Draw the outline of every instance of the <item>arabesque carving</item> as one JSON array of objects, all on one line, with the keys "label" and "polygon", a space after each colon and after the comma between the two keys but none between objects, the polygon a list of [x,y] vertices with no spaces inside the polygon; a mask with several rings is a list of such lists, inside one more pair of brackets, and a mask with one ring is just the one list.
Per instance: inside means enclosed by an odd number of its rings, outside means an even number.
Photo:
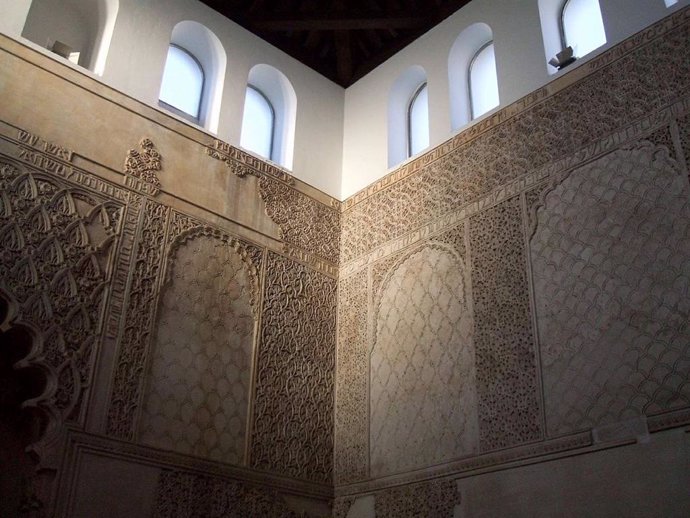
[{"label": "arabesque carving", "polygon": [[681,147],[683,151],[685,161],[685,165],[689,180],[690,180],[690,114],[686,114],[684,117],[678,119],[678,125],[680,141]]},{"label": "arabesque carving", "polygon": [[250,463],[252,467],[312,481],[328,483],[332,482],[334,404],[333,399],[335,360],[336,318],[336,281],[276,253],[268,252],[255,392],[254,417]]},{"label": "arabesque carving", "polygon": [[479,426],[481,452],[514,446],[541,439],[543,435],[539,386],[526,268],[527,262],[520,199],[515,197],[470,219],[470,245],[472,260],[472,282],[477,373],[477,390],[479,405]]},{"label": "arabesque carving", "polygon": [[677,51],[685,47],[690,35],[689,25],[685,23],[661,37],[650,27],[651,41],[622,56],[613,64],[606,62],[587,77],[562,89],[545,101],[537,103],[469,141],[460,138],[458,147],[451,143],[438,147],[444,151],[436,160],[395,181],[384,178],[368,189],[372,194],[356,197],[356,203],[346,202],[342,217],[342,263],[351,261],[379,245],[467,203],[529,172],[560,158],[565,150],[571,152],[591,144],[657,109],[665,103],[690,90],[690,75],[678,72],[685,69],[686,52]]},{"label": "arabesque carving", "polygon": [[453,518],[455,514],[454,509],[461,501],[455,480],[438,479],[431,481],[392,488],[376,493],[375,500],[376,518],[418,518],[422,517],[445,518]]},{"label": "arabesque carving", "polygon": [[260,195],[266,206],[266,213],[275,223],[279,225],[281,238],[287,242],[302,248],[325,259],[335,265],[339,262],[340,216],[338,210],[317,201],[288,186],[267,177],[261,177],[260,182]]},{"label": "arabesque carving", "polygon": [[368,368],[368,348],[367,312],[368,306],[367,271],[363,270],[348,278],[340,281],[338,305],[338,348],[336,372],[336,401],[335,442],[336,446],[335,461],[336,482],[343,483],[365,479],[367,475],[368,455],[368,392],[367,388]]},{"label": "arabesque carving", "polygon": [[[147,138],[143,138],[140,143],[141,152],[135,149],[130,149],[127,154],[124,165],[125,181],[127,186],[149,195],[154,196],[159,193],[161,185],[156,173],[161,170],[161,165],[162,157],[151,140]],[[138,182],[132,179],[138,179],[142,182]]]},{"label": "arabesque carving", "polygon": [[221,518],[260,517],[283,518],[301,518],[299,514],[290,509],[286,503],[276,491],[260,487],[247,485],[233,480],[178,471],[164,470],[160,476],[152,518]]},{"label": "arabesque carving", "polygon": [[166,216],[170,210],[165,206],[146,199],[142,208],[143,213],[133,267],[133,275],[130,287],[123,331],[118,341],[119,345],[107,421],[107,433],[118,438],[132,440],[134,436],[135,415],[139,407],[143,389],[143,376],[157,300],[157,288],[164,248]]},{"label": "arabesque carving", "polygon": [[114,253],[117,248],[124,206],[116,202],[109,201],[63,182],[53,176],[29,169],[3,157],[0,161],[0,288],[11,296],[19,305],[18,318],[40,333],[40,340],[36,340],[37,347],[26,361],[50,373],[48,388],[33,404],[40,404],[59,423],[65,420],[79,421],[84,392],[91,380],[94,354],[98,347],[103,324],[103,314],[112,275]]}]

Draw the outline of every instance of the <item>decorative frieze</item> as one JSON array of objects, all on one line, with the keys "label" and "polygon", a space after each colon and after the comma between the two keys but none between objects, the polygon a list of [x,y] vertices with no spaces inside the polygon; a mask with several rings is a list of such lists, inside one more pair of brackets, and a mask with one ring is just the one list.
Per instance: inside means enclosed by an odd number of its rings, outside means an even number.
[{"label": "decorative frieze", "polygon": [[115,437],[130,440],[134,438],[135,424],[143,389],[145,366],[157,303],[159,273],[161,268],[165,235],[165,224],[169,208],[147,199],[143,204],[134,262],[131,266],[133,270],[127,302],[126,319],[118,340],[118,350],[107,420],[107,433]]}]

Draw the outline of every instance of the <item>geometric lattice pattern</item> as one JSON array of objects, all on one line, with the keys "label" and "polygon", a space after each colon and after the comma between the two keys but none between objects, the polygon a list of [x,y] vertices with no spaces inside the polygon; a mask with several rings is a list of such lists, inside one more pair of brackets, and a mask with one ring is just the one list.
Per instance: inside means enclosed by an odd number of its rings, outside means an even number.
[{"label": "geometric lattice pattern", "polygon": [[455,515],[455,509],[461,502],[460,494],[458,493],[456,480],[438,479],[416,484],[411,484],[382,491],[375,495],[375,509],[377,518],[451,518]]},{"label": "geometric lattice pattern", "polygon": [[446,249],[426,247],[414,253],[394,269],[384,288],[378,311],[376,340],[371,356],[371,476],[380,476],[410,469],[424,467],[472,453],[476,449],[478,431],[474,352],[472,340],[472,316],[467,308],[463,263]]},{"label": "geometric lattice pattern", "polygon": [[690,193],[687,180],[665,149],[644,143],[634,148],[618,150],[574,171],[547,195],[537,215],[537,226],[531,245],[543,369],[547,427],[550,435],[566,433],[645,414],[649,415],[690,405]]},{"label": "geometric lattice pattern", "polygon": [[286,518],[298,518],[299,514],[291,510],[283,499],[276,491],[263,487],[247,485],[237,481],[211,476],[207,476],[180,471],[164,470],[160,474],[152,518],[243,518],[247,517]]},{"label": "geometric lattice pattern", "polygon": [[233,248],[213,237],[202,236],[184,244],[178,250],[174,261],[171,284],[163,290],[154,352],[140,430],[140,442],[156,447],[234,464],[243,462],[250,376],[253,327],[254,322],[251,310],[251,280],[240,256]]}]

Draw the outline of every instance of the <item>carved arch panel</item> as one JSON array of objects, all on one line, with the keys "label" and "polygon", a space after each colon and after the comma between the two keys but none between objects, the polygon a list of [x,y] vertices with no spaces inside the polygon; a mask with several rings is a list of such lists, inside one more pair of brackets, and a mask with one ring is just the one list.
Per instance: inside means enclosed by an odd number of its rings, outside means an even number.
[{"label": "carved arch panel", "polygon": [[168,281],[161,294],[150,368],[140,424],[140,441],[147,445],[234,464],[242,464],[244,460],[255,325],[252,309],[254,281],[241,254],[218,236],[195,232],[178,239],[170,257],[170,267],[167,273]]},{"label": "carved arch panel", "polygon": [[370,463],[372,476],[379,476],[427,466],[472,453],[477,450],[478,434],[476,375],[473,339],[473,320],[464,263],[455,250],[446,245],[432,244],[420,248],[400,260],[384,279],[376,307],[374,344],[370,357]]},{"label": "carved arch panel", "polygon": [[95,353],[100,343],[105,309],[111,282],[115,252],[119,241],[123,212],[122,205],[70,185],[50,175],[36,171],[3,157],[0,161],[0,289],[16,302],[16,318],[37,331],[36,345],[24,361],[45,371],[49,380],[45,392],[36,398],[35,404],[43,407],[51,417],[52,426],[67,420],[79,421],[83,418],[82,411],[83,396],[91,380]]},{"label": "carved arch panel", "polygon": [[552,436],[690,406],[690,331],[688,327],[690,272],[690,192],[687,179],[676,161],[669,157],[668,148],[643,142],[632,147],[615,151],[571,172],[543,194],[536,216],[536,227],[530,242],[543,375],[547,431]]}]

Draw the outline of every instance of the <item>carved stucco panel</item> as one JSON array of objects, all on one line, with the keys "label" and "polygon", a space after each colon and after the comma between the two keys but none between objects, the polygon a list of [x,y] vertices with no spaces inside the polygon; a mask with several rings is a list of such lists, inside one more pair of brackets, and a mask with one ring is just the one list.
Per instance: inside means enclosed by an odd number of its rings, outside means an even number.
[{"label": "carved stucco panel", "polygon": [[477,367],[477,389],[479,404],[480,442],[482,452],[514,446],[543,438],[538,379],[526,269],[526,255],[520,198],[515,197],[470,219],[470,237],[472,261],[472,279]]},{"label": "carved stucco panel", "polygon": [[176,249],[169,283],[161,294],[156,335],[152,349],[152,360],[140,426],[140,441],[147,445],[234,464],[243,464],[250,380],[254,323],[251,306],[253,282],[240,255],[223,241],[212,236],[197,236]]},{"label": "carved stucco panel", "polygon": [[368,373],[367,298],[367,270],[365,269],[348,278],[341,280],[338,296],[338,348],[336,372],[336,413],[335,442],[336,448],[335,463],[336,481],[340,483],[364,479],[367,475],[368,450],[368,424],[367,381]]},{"label": "carved stucco panel", "polygon": [[475,363],[472,336],[473,321],[469,306],[463,261],[446,247],[432,244],[414,252],[394,268],[385,282],[377,309],[375,344],[371,353],[370,396],[371,475],[379,476],[435,464],[476,451],[478,442],[477,401],[475,386]]},{"label": "carved stucco panel", "polygon": [[346,262],[361,256],[377,246],[465,204],[520,176],[560,158],[565,150],[577,150],[606,137],[618,129],[667,105],[690,89],[690,74],[685,73],[688,53],[684,50],[690,37],[690,25],[685,24],[649,43],[638,47],[609,66],[603,67],[583,79],[472,140],[450,151],[439,159],[407,177],[382,188],[342,213],[341,261]]},{"label": "carved stucco panel", "polygon": [[280,237],[286,242],[297,246],[326,260],[335,265],[339,263],[340,229],[340,213],[338,209],[318,202],[312,198],[301,193],[293,188],[267,176],[262,176],[259,181],[261,198],[266,203],[266,214],[280,227]]},{"label": "carved stucco panel", "polygon": [[328,483],[332,481],[336,320],[336,284],[335,280],[281,255],[269,251],[267,262],[256,381],[250,465],[255,468],[313,481]]},{"label": "carved stucco panel", "polygon": [[0,288],[19,306],[16,318],[38,332],[40,349],[31,352],[29,362],[50,373],[47,391],[38,397],[36,403],[43,407],[60,423],[65,420],[79,420],[84,391],[91,382],[94,354],[100,343],[104,311],[112,278],[114,257],[118,245],[124,209],[122,204],[101,198],[48,174],[31,169],[7,159],[0,158]]},{"label": "carved stucco panel", "polygon": [[537,214],[538,224],[531,242],[534,284],[543,369],[547,428],[550,435],[567,433],[644,414],[653,414],[688,406],[690,402],[690,317],[690,189],[676,162],[669,158],[667,149],[646,142],[632,148],[618,150],[574,171],[561,183],[547,193]]},{"label": "carved stucco panel", "polygon": [[169,210],[166,206],[147,200],[142,208],[142,216],[137,236],[135,257],[131,266],[133,271],[128,297],[124,327],[120,336],[107,421],[107,433],[116,437],[130,440],[134,438],[136,416],[138,411],[143,390],[145,365],[149,349],[149,343],[152,330],[158,292],[158,284],[164,250],[166,220]]},{"label": "carved stucco panel", "polygon": [[289,508],[281,496],[275,491],[261,487],[246,485],[238,481],[180,471],[164,470],[161,474],[158,484],[152,518],[239,518],[249,517],[298,518],[300,515]]},{"label": "carved stucco panel", "polygon": [[441,479],[398,487],[376,493],[375,500],[376,518],[418,518],[422,517],[445,518],[453,518],[455,514],[455,507],[462,503],[455,480]]},{"label": "carved stucco panel", "polygon": [[690,114],[688,114],[678,120],[679,138],[681,147],[685,161],[685,165],[689,180],[690,180]]}]

